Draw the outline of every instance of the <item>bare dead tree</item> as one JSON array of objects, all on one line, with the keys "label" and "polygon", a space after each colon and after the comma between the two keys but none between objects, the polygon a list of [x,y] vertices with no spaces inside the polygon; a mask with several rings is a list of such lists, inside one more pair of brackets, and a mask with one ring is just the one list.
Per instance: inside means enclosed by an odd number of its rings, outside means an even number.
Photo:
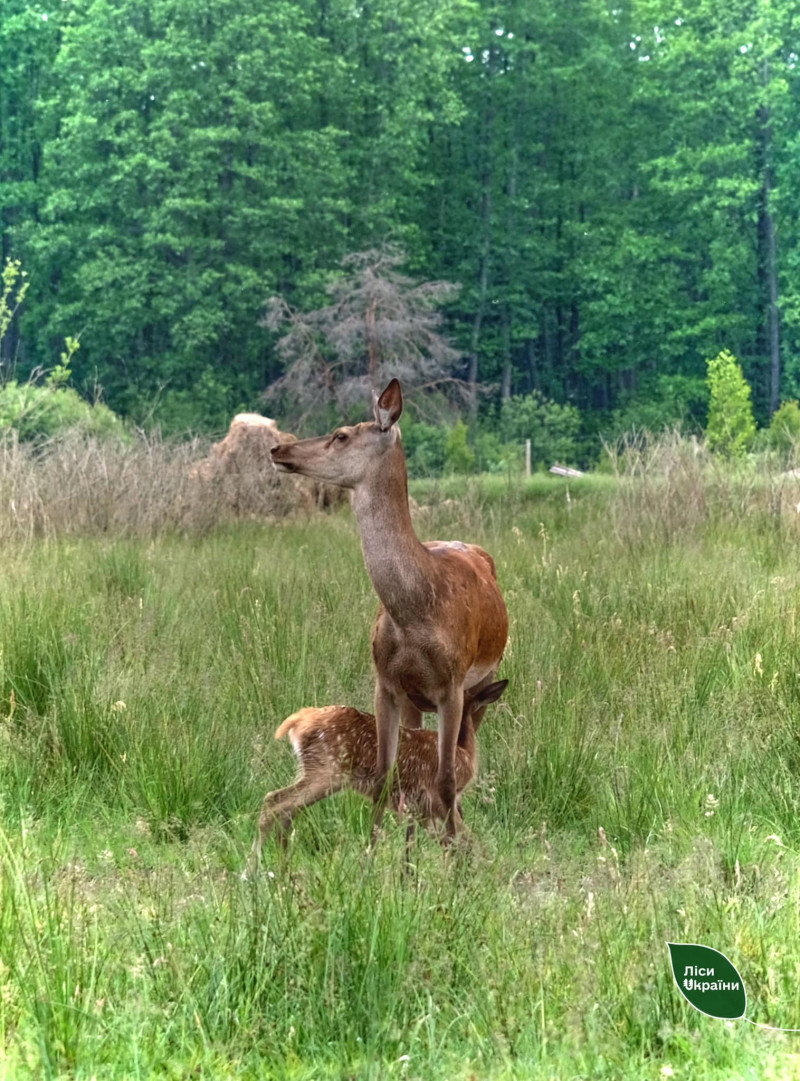
[{"label": "bare dead tree", "polygon": [[370,389],[380,387],[395,377],[411,390],[443,385],[466,386],[452,374],[460,355],[440,332],[441,317],[436,308],[457,294],[459,286],[443,281],[416,283],[396,269],[404,262],[404,252],[388,244],[379,249],[350,254],[342,262],[344,274],[327,288],[332,303],[309,313],[294,310],[282,297],[270,297],[262,324],[274,331],[286,330],[276,345],[287,366],[284,375],[268,387],[263,398],[283,397],[306,413],[334,405],[340,413],[369,397]]}]

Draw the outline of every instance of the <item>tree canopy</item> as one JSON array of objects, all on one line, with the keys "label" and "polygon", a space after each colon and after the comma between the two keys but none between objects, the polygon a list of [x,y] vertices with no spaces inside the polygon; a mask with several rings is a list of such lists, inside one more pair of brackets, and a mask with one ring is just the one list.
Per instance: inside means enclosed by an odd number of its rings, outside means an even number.
[{"label": "tree canopy", "polygon": [[359,5],[335,0],[210,0],[198,6],[167,0],[66,0],[50,9],[2,0],[0,83],[0,254],[20,259],[31,282],[21,321],[4,337],[2,359],[21,377],[52,362],[66,334],[82,336],[73,371],[79,387],[100,385],[110,406],[137,419],[153,415],[169,426],[217,427],[285,376],[289,355],[263,321],[266,298],[279,296],[293,313],[316,311],[335,299],[345,256],[395,243],[407,252],[403,273],[416,282],[447,281],[461,287],[446,300],[440,330],[455,352],[447,358],[448,375],[466,382],[474,407],[533,391],[579,409],[590,429],[601,433],[621,417],[691,411],[709,359],[727,348],[740,359],[760,421],[800,390],[800,289],[797,285],[800,139],[795,11],[787,0],[680,5],[671,0],[624,0],[612,7],[594,0],[375,0]]}]

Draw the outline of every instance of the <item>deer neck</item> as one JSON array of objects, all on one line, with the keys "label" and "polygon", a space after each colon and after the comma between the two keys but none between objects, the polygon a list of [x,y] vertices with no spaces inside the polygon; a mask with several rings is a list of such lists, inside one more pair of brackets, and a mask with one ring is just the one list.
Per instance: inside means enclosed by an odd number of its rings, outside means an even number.
[{"label": "deer neck", "polygon": [[429,564],[430,556],[415,534],[409,510],[406,466],[401,444],[398,439],[379,475],[369,477],[354,489],[352,504],[359,529],[366,568],[378,596],[392,619],[400,625],[412,622],[425,610],[431,599],[432,587]]}]

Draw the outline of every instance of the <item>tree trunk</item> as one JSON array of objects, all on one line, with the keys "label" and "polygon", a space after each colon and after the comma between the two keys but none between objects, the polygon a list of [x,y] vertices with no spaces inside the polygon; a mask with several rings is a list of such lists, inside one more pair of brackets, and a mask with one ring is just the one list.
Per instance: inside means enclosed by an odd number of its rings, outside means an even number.
[{"label": "tree trunk", "polygon": [[491,227],[492,203],[492,160],[495,113],[491,80],[496,73],[496,50],[491,47],[487,69],[489,81],[488,92],[488,103],[482,126],[482,148],[485,155],[485,163],[481,173],[481,248],[479,278],[479,296],[474,318],[468,372],[469,409],[473,418],[477,412],[478,358],[480,344],[480,338],[489,278],[489,265],[492,244]]},{"label": "tree trunk", "polygon": [[[763,234],[766,248],[764,268],[768,293],[767,312],[768,345],[770,361],[769,396],[769,410],[770,416],[778,409],[780,402],[780,380],[781,374],[780,353],[779,300],[777,269],[777,251],[774,219],[770,205],[770,197],[773,185],[772,180],[771,145],[772,138],[771,111],[767,105],[762,105],[759,110],[761,133],[763,179],[762,183],[763,217]],[[768,79],[768,68],[765,61],[763,73],[763,82],[766,87]]]},{"label": "tree trunk", "polygon": [[[478,353],[480,343],[480,336],[488,284],[488,265],[489,247],[487,238],[487,242],[481,257],[478,301],[474,317],[471,339],[468,374],[469,410],[474,417],[477,412]],[[490,195],[486,190],[484,196],[485,201],[490,202]]]},{"label": "tree trunk", "polygon": [[372,300],[367,307],[365,316],[367,345],[368,349],[368,373],[370,384],[373,389],[377,389],[376,384],[378,363],[379,359],[379,352],[375,334],[376,304]]},{"label": "tree trunk", "polygon": [[503,342],[503,360],[501,384],[501,400],[504,402],[511,398],[512,364],[511,358],[510,331],[510,317],[508,306],[504,304],[503,309],[502,342]]},{"label": "tree trunk", "polygon": [[774,219],[768,204],[770,189],[769,173],[765,173],[764,182],[766,243],[767,247],[766,256],[767,262],[766,271],[768,283],[768,324],[770,365],[769,410],[771,415],[778,409],[780,402],[780,381],[781,371],[780,358],[779,299],[777,275],[777,261]]}]

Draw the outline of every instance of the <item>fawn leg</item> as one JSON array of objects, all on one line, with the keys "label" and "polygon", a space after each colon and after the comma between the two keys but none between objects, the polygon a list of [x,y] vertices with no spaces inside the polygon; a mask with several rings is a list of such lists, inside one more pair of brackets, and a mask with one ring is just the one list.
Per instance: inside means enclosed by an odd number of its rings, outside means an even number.
[{"label": "fawn leg", "polygon": [[415,829],[415,824],[412,818],[406,828],[405,850],[404,861],[404,874],[410,874],[413,868],[411,860],[411,847],[415,839],[416,834]]},{"label": "fawn leg", "polygon": [[269,833],[277,826],[280,828],[280,843],[282,848],[286,848],[289,829],[294,816],[299,810],[323,799],[339,789],[340,785],[332,784],[330,778],[314,780],[304,777],[290,786],[268,793],[263,802],[259,820],[259,831],[252,850],[250,863],[257,867],[262,846]]}]

